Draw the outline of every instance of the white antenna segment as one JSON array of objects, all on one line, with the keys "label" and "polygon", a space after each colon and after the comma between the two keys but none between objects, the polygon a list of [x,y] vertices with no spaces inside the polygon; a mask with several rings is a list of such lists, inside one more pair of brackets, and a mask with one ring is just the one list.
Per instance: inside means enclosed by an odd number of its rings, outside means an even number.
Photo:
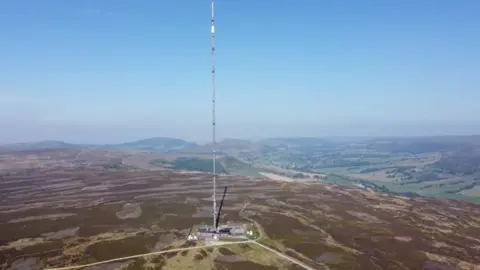
[{"label": "white antenna segment", "polygon": [[212,99],[212,143],[213,165],[213,227],[216,231],[216,221],[217,217],[216,202],[216,131],[215,124],[216,126],[215,109],[215,41],[215,37],[214,14],[214,0],[211,0],[211,66],[211,77]]}]

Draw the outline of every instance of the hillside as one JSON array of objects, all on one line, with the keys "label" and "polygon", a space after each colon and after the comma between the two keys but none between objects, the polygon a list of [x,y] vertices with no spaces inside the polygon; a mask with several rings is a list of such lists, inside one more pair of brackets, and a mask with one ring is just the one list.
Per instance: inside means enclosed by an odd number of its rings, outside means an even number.
[{"label": "hillside", "polygon": [[[313,269],[350,270],[394,269],[453,270],[477,270],[480,263],[480,206],[463,202],[440,199],[408,198],[381,194],[358,188],[349,188],[324,184],[289,183],[231,176],[218,176],[218,188],[229,187],[222,213],[222,222],[245,222],[255,225],[262,236],[254,242],[205,247],[185,240],[192,226],[211,223],[211,176],[203,173],[183,173],[167,170],[147,170],[131,169],[121,163],[114,169],[103,166],[122,157],[120,153],[104,151],[81,152],[78,160],[79,150],[56,150],[35,152],[19,152],[0,155],[1,160],[10,160],[10,166],[0,170],[0,199],[3,203],[0,207],[0,261],[4,269],[41,269],[91,263],[120,258],[116,262],[109,261],[82,269],[209,269],[213,270],[300,269],[296,265],[275,253],[262,247],[258,243],[296,260]],[[166,250],[174,248],[185,248],[181,251],[126,258],[122,257]],[[22,168],[26,161],[37,162]]]},{"label": "hillside", "polygon": [[[217,166],[219,172],[252,176],[258,176],[261,171],[299,179],[296,175],[318,174],[323,182],[349,186],[361,186],[375,187],[375,190],[395,194],[405,194],[448,198],[480,203],[480,136],[437,136],[431,137],[340,138],[276,138],[253,141],[234,139],[220,140],[217,145],[217,153],[224,158]],[[212,144],[200,145],[180,139],[158,137],[120,144],[98,145],[77,145],[55,141],[0,146],[0,151],[5,151],[66,148],[71,149],[94,149],[131,152],[132,157],[123,160],[135,167],[152,169],[166,167],[173,169],[211,172],[211,161],[205,160],[211,158]],[[150,164],[153,159],[168,159],[168,164]],[[152,155],[138,156],[135,152],[144,152]],[[267,172],[265,168],[273,169]]]},{"label": "hillside", "polygon": [[104,145],[97,147],[100,149],[128,150],[133,151],[141,151],[159,153],[165,153],[176,152],[186,148],[196,147],[198,145],[195,143],[186,141],[181,139],[165,137],[158,137],[152,138],[144,139],[136,141],[117,144]]},{"label": "hillside", "polygon": [[91,148],[89,149],[112,150],[135,151],[161,153],[167,153],[176,152],[186,148],[193,148],[199,145],[195,143],[186,141],[181,139],[165,137],[154,137],[156,138],[151,138],[116,144],[75,144],[58,141],[43,141],[27,143],[21,143],[0,145],[0,151],[17,151],[41,149],[58,149],[63,148],[68,149]]},{"label": "hillside", "polygon": [[18,151],[47,149],[51,149],[72,148],[78,148],[82,147],[81,145],[77,145],[64,142],[60,141],[50,140],[46,141],[30,142],[23,143],[19,143],[9,144],[0,145],[0,151]]},{"label": "hillside", "polygon": [[[255,152],[253,153],[257,153],[262,149],[263,145],[251,141],[238,139],[224,139],[216,143],[216,149],[218,153],[223,154],[228,154],[233,155],[238,154],[243,152],[250,153]],[[198,145],[183,149],[178,152],[185,153],[211,153],[214,145],[210,144]]]}]

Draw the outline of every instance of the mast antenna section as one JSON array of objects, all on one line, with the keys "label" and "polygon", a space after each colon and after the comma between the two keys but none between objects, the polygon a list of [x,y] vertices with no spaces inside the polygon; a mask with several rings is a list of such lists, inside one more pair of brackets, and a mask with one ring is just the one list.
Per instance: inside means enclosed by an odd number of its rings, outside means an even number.
[{"label": "mast antenna section", "polygon": [[212,101],[212,144],[213,166],[213,199],[213,228],[217,229],[216,225],[217,225],[216,195],[216,128],[215,105],[215,36],[214,13],[214,0],[211,0],[211,60],[211,79]]}]

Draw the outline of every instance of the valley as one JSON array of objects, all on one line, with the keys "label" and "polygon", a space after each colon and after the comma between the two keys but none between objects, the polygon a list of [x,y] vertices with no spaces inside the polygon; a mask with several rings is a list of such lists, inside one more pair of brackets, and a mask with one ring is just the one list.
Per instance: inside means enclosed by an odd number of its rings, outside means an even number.
[{"label": "valley", "polygon": [[[437,137],[362,138],[282,138],[253,141],[234,139],[225,139],[216,144],[218,155],[216,165],[217,173],[228,175],[251,177],[266,177],[283,181],[309,181],[368,188],[392,194],[408,196],[425,196],[454,199],[480,203],[478,191],[480,184],[480,136],[443,136]],[[211,145],[203,145],[172,138],[152,138],[135,142],[113,145],[75,145],[62,142],[50,141],[28,144],[19,144],[0,147],[0,151],[16,151],[24,149],[68,149],[78,152],[76,157],[80,160],[101,151],[111,156],[109,167],[116,167],[119,163],[139,169],[159,170],[163,169],[212,173]]]}]

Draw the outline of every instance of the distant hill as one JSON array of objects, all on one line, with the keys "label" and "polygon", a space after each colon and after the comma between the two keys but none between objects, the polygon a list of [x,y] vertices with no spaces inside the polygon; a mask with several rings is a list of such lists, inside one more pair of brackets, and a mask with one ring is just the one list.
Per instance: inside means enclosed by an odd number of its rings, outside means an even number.
[{"label": "distant hill", "polygon": [[45,141],[31,142],[10,144],[0,145],[0,151],[21,151],[30,150],[51,149],[74,148],[79,148],[83,146],[72,144],[60,141],[51,140],[47,140]]},{"label": "distant hill", "polygon": [[288,145],[302,146],[305,145],[318,145],[327,143],[329,141],[323,138],[307,137],[293,137],[291,138],[273,138],[261,140],[259,143],[272,146],[283,145],[287,144]]},{"label": "distant hill", "polygon": [[[103,150],[137,151],[157,153],[201,154],[212,153],[212,147],[211,143],[201,145],[194,142],[186,141],[182,139],[167,137],[155,137],[135,141],[116,144],[74,144],[58,141],[44,141],[28,143],[22,143],[6,145],[0,145],[0,150],[16,151],[23,150],[47,149],[70,148],[87,148]],[[246,153],[257,155],[261,155],[274,149],[280,147],[308,147],[315,145],[325,144],[327,140],[315,138],[275,138],[256,142],[242,139],[224,139],[216,143],[216,149],[219,154],[236,155]]]},{"label": "distant hill", "polygon": [[366,141],[369,149],[379,151],[394,153],[402,153],[419,154],[433,152],[444,152],[463,151],[480,146],[480,136],[473,135],[471,136],[446,136],[424,137],[415,137],[393,138],[376,138]]},{"label": "distant hill", "polygon": [[[137,151],[157,153],[202,154],[211,153],[212,149],[212,144],[199,144],[181,139],[169,137],[155,137],[134,141],[115,144],[75,144],[53,140],[48,140],[36,142],[20,143],[0,145],[0,151],[19,151],[45,149],[76,148],[87,148],[104,150]],[[367,146],[367,150],[395,153],[408,153],[417,154],[431,152],[438,152],[467,150],[472,147],[476,148],[480,148],[480,135],[473,135],[471,136],[447,136],[425,137],[395,137],[360,139],[357,141]],[[349,144],[348,143],[338,142],[332,139],[307,137],[294,137],[290,138],[271,138],[258,141],[252,141],[241,139],[225,139],[217,142],[216,149],[219,154],[224,154],[238,156],[242,156],[246,153],[257,156],[269,155],[287,149],[304,152],[313,151],[314,148],[320,148],[325,149]]]},{"label": "distant hill", "polygon": [[[71,148],[88,148],[102,150],[139,151],[157,153],[178,153],[183,154],[187,153],[200,154],[212,152],[212,144],[205,144],[201,145],[181,139],[169,137],[155,137],[135,141],[113,144],[75,144],[52,140],[35,142],[0,145],[0,151],[20,151],[25,150],[48,149]],[[243,152],[248,152],[257,153],[262,149],[263,145],[255,142],[239,139],[226,139],[221,141],[217,142],[216,147],[218,153],[224,153],[229,154]]]},{"label": "distant hill", "polygon": [[199,145],[195,143],[186,141],[181,139],[165,137],[158,137],[154,138],[149,138],[136,141],[117,144],[103,144],[105,145],[97,144],[98,145],[92,144],[89,145],[85,144],[73,144],[60,141],[56,141],[52,140],[35,142],[0,145],[0,151],[19,151],[43,149],[80,148],[88,148],[102,150],[113,150],[136,151],[140,151],[158,153],[170,153],[178,151],[185,148],[193,148]]},{"label": "distant hill", "polygon": [[198,146],[195,142],[190,142],[180,139],[176,138],[164,137],[156,137],[136,141],[123,143],[119,144],[114,144],[104,145],[98,148],[103,149],[125,150],[138,151],[144,151],[158,153],[167,153],[176,152],[186,148],[192,148]]},{"label": "distant hill", "polygon": [[[262,145],[251,141],[239,139],[225,139],[216,143],[216,148],[217,152],[227,154],[232,154],[240,152],[255,152],[259,151],[262,147]],[[198,145],[191,147],[185,148],[178,152],[187,153],[211,153],[213,144],[209,143],[211,144]]]}]

